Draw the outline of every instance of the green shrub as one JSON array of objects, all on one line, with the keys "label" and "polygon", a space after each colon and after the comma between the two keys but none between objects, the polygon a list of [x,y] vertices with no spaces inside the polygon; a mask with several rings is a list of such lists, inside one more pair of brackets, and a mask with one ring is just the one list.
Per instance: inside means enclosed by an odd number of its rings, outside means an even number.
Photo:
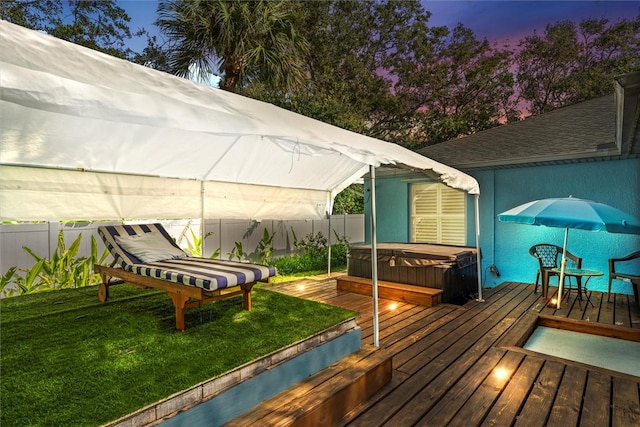
[{"label": "green shrub", "polygon": [[[328,244],[328,239],[319,232],[315,234],[308,234],[303,240],[298,241],[294,232],[294,245],[297,253],[293,255],[272,259],[269,263],[276,267],[279,274],[286,275],[310,271],[327,270]],[[340,236],[334,231],[336,237],[337,243],[331,246],[331,264],[333,270],[347,265],[348,241],[345,236]]]},{"label": "green shrub", "polygon": [[311,233],[307,234],[304,239],[300,241],[294,240],[294,244],[296,251],[313,259],[326,258],[327,254],[327,246],[328,240],[321,232],[317,232],[315,235]]},{"label": "green shrub", "polygon": [[276,267],[278,274],[283,275],[288,275],[297,273],[301,272],[310,271],[314,270],[311,260],[307,257],[303,257],[299,255],[291,255],[273,259],[270,262],[271,265]]},{"label": "green shrub", "polygon": [[347,265],[347,258],[349,247],[349,242],[346,236],[339,236],[334,229],[334,234],[336,239],[336,243],[331,246],[331,260],[332,266],[339,267],[343,267]]}]

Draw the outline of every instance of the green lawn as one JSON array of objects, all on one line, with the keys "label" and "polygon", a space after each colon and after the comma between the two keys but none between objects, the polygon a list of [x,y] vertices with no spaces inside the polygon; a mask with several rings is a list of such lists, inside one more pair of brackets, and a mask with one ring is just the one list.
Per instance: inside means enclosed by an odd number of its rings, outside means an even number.
[{"label": "green lawn", "polygon": [[124,285],[111,288],[109,302],[98,303],[96,287],[66,290],[16,297],[0,301],[0,426],[48,425],[53,426],[91,426],[106,423],[203,381],[220,375],[234,368],[355,316],[354,312],[269,291],[267,286],[253,289],[253,310],[249,312],[241,310],[241,297],[229,298],[203,307],[188,310],[185,317],[186,331],[182,333],[175,331],[174,307],[165,292],[142,290]]}]

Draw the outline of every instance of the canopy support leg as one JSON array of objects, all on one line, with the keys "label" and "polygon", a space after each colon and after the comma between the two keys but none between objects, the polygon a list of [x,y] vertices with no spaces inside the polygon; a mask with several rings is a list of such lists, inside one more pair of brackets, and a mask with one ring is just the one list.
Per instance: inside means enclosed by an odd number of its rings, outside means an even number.
[{"label": "canopy support leg", "polygon": [[476,301],[480,302],[484,302],[482,291],[482,259],[480,247],[480,230],[479,207],[479,194],[474,194],[475,208],[475,219],[476,237],[477,259],[477,269],[478,291],[478,297]]},{"label": "canopy support leg", "polygon": [[374,340],[373,344],[375,347],[379,347],[379,336],[378,291],[377,251],[376,220],[376,207],[375,184],[375,168],[372,164],[370,167],[370,181],[371,203],[371,257],[372,279],[373,313],[373,334]]}]

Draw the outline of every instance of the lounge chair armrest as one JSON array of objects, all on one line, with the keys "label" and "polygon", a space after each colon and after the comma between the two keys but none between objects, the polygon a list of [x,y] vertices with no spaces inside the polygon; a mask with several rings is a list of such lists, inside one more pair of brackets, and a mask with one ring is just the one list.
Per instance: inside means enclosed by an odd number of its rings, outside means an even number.
[{"label": "lounge chair armrest", "polygon": [[576,268],[581,269],[582,267],[582,258],[572,254],[567,251],[566,253],[566,257],[570,259],[576,264]]},{"label": "lounge chair armrest", "polygon": [[622,263],[620,262],[630,261],[635,259],[640,258],[640,251],[636,251],[624,257],[618,258],[611,258],[608,260],[609,268],[610,273],[615,273],[615,267],[616,263]]},{"label": "lounge chair armrest", "polygon": [[620,258],[611,258],[610,257],[609,262],[622,262],[632,260],[638,258],[640,258],[640,251],[636,251],[636,252],[630,254],[624,257]]}]

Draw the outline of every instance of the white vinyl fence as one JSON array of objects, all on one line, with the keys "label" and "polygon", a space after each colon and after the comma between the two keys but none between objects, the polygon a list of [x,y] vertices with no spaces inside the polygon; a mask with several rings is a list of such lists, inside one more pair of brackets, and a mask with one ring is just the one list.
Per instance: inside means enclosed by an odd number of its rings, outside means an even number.
[{"label": "white vinyl fence", "polygon": [[[331,245],[336,241],[335,231],[340,237],[345,236],[350,243],[364,243],[364,215],[334,215],[330,219],[301,221],[267,220],[258,221],[252,220],[205,220],[205,234],[212,233],[205,241],[204,256],[209,256],[220,247],[220,258],[227,259],[235,246],[235,242],[242,242],[243,252],[247,254],[254,252],[266,228],[271,236],[275,233],[272,243],[274,250],[273,256],[280,256],[292,253],[294,249],[294,233],[299,241],[309,234],[321,233],[330,240]],[[63,229],[65,243],[67,247],[82,233],[82,241],[79,256],[90,256],[92,235],[98,243],[98,256],[106,249],[96,230],[101,225],[119,224],[115,222],[88,222],[68,223],[50,222],[46,223],[0,225],[0,276],[15,265],[18,269],[30,269],[36,260],[22,248],[27,247],[40,256],[49,258],[56,249],[59,231]],[[200,220],[176,220],[172,221],[160,221],[171,235],[177,240],[182,248],[188,250],[188,240],[192,240],[190,229],[199,237],[200,233]]]}]

